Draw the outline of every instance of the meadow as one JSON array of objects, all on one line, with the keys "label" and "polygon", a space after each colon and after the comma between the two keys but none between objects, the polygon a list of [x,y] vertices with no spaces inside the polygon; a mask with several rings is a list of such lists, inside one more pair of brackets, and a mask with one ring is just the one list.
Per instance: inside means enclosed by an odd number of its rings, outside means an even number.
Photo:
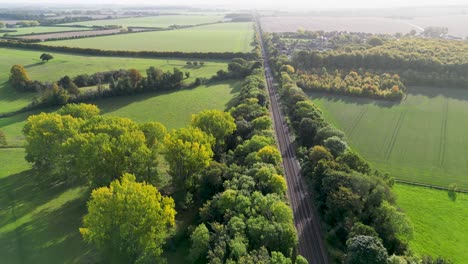
[{"label": "meadow", "polygon": [[15,28],[10,30],[14,30],[17,32],[1,33],[0,34],[4,35],[7,34],[11,36],[20,35],[45,33],[49,33],[67,31],[77,31],[90,30],[89,28],[79,27],[54,27],[42,26],[39,26],[35,27],[31,27]]},{"label": "meadow", "polygon": [[[101,113],[106,116],[117,116],[130,118],[138,122],[158,121],[164,124],[168,129],[179,128],[187,125],[190,121],[191,115],[199,112],[204,109],[215,109],[226,110],[230,105],[230,103],[239,91],[240,82],[227,82],[204,85],[193,89],[162,93],[148,93],[131,96],[108,98],[90,102],[97,105],[101,109]],[[20,146],[25,142],[21,132],[28,116],[42,112],[51,112],[56,110],[54,107],[49,109],[44,109],[18,114],[10,117],[0,118],[0,129],[4,131],[9,145]]]},{"label": "meadow", "polygon": [[460,188],[468,189],[468,159],[465,154],[468,147],[468,141],[465,136],[468,125],[465,118],[468,111],[468,96],[464,90],[421,87],[410,87],[407,96],[401,103],[394,103],[361,98],[310,93],[311,98],[321,108],[326,118],[346,133],[351,147],[356,150],[376,168],[383,172],[388,172],[394,178],[447,187],[449,184],[456,183]]},{"label": "meadow", "polygon": [[194,52],[250,52],[253,48],[251,45],[253,34],[253,27],[252,23],[246,22],[244,23],[225,23],[174,30],[134,33],[130,36],[125,34],[121,35],[106,36],[58,41],[45,42],[44,45],[55,46],[62,46],[108,50],[152,51],[171,51]]},{"label": "meadow", "polygon": [[30,51],[0,48],[0,52],[3,56],[0,62],[0,113],[8,112],[20,109],[30,103],[35,94],[31,93],[18,93],[8,84],[9,72],[11,67],[16,64],[24,65],[31,79],[36,80],[53,82],[66,75],[73,77],[79,74],[92,73],[103,71],[134,68],[144,73],[145,70],[151,66],[159,67],[165,70],[171,70],[175,67],[178,67],[185,71],[190,71],[192,79],[199,77],[210,77],[215,74],[218,70],[227,68],[227,63],[222,61],[205,61],[204,67],[186,67],[186,60],[129,58],[113,57],[80,56],[61,53],[51,53],[55,58],[47,63],[42,63],[39,58],[42,52],[38,51]]},{"label": "meadow", "polygon": [[448,192],[421,187],[417,187],[397,184],[393,189],[398,198],[397,203],[404,211],[411,221],[414,229],[413,238],[410,243],[411,248],[417,255],[431,255],[435,257],[440,256],[450,259],[456,264],[460,264],[465,263],[468,258],[468,252],[466,249],[468,246],[468,225],[466,225],[466,215],[468,215],[468,194],[457,193],[455,201],[448,196]]},{"label": "meadow", "polygon": [[61,25],[77,25],[90,27],[95,26],[102,26],[115,25],[125,27],[151,27],[166,28],[173,25],[185,26],[190,25],[195,25],[207,23],[213,23],[225,20],[223,16],[215,15],[160,15],[162,16],[138,17],[130,18],[114,19],[96,20],[80,22],[68,23]]}]

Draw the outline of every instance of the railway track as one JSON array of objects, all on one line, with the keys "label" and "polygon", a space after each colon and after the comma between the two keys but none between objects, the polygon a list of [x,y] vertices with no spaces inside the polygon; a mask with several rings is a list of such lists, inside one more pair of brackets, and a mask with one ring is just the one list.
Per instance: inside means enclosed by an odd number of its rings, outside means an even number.
[{"label": "railway track", "polygon": [[312,204],[311,198],[307,190],[306,182],[301,176],[300,165],[296,156],[296,148],[290,136],[289,129],[284,118],[276,89],[266,53],[263,45],[263,41],[258,21],[256,22],[257,32],[260,34],[262,54],[264,62],[264,68],[270,103],[270,110],[273,121],[278,146],[282,155],[284,169],[288,187],[288,191],[287,195],[293,211],[295,226],[298,234],[299,244],[298,249],[300,254],[306,258],[310,264],[325,264],[329,263],[324,241],[316,208]]}]

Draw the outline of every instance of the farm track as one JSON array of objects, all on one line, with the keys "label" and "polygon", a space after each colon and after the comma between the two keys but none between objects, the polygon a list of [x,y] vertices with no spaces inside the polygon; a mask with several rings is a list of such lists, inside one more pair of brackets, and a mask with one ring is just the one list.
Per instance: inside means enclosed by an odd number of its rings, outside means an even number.
[{"label": "farm track", "polygon": [[353,134],[357,126],[360,122],[367,111],[368,109],[368,105],[366,105],[359,113],[358,115],[353,122],[352,126],[351,127],[347,133],[348,138],[350,138]]},{"label": "farm track", "polygon": [[439,167],[444,167],[445,160],[446,144],[447,127],[448,119],[448,102],[447,98],[444,102],[443,109],[443,113],[441,129],[440,140],[439,157],[438,162],[439,160]]},{"label": "farm track", "polygon": [[391,154],[393,150],[395,144],[398,137],[398,135],[404,119],[407,113],[407,112],[405,109],[400,115],[394,129],[393,133],[386,151],[385,152],[385,160],[389,160]]},{"label": "farm track", "polygon": [[[307,183],[301,175],[300,165],[296,157],[296,147],[290,136],[289,129],[284,117],[277,92],[274,85],[272,73],[268,63],[268,59],[263,44],[263,38],[260,42],[264,64],[264,68],[270,103],[270,113],[272,117],[278,146],[282,155],[284,169],[288,187],[287,196],[294,214],[294,222],[298,235],[299,244],[298,247],[299,253],[307,259],[310,264],[324,264],[329,263],[324,241],[321,231],[320,222],[317,210],[312,203],[312,198],[307,189]],[[262,39],[259,21],[256,22],[257,31]]]}]

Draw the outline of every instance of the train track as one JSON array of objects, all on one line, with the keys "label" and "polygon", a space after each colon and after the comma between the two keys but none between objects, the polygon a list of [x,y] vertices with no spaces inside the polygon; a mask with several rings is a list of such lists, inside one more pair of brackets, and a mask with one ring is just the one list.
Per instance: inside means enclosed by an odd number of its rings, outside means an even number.
[{"label": "train track", "polygon": [[295,225],[298,235],[299,242],[298,249],[300,254],[307,259],[310,264],[327,264],[329,263],[324,241],[321,231],[318,213],[311,200],[312,199],[307,190],[306,182],[301,176],[300,165],[296,156],[296,147],[291,139],[288,126],[282,113],[277,91],[274,85],[274,80],[265,50],[263,46],[263,41],[259,24],[257,20],[256,24],[257,30],[260,36],[260,42],[264,64],[264,68],[270,103],[270,110],[274,125],[278,146],[283,158],[283,165],[288,187],[288,191],[287,195],[293,211]]}]

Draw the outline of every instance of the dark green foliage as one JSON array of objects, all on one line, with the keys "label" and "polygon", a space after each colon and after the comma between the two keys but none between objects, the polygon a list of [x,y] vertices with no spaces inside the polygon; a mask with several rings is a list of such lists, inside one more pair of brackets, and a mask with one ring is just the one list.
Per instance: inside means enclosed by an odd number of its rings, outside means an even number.
[{"label": "dark green foliage", "polygon": [[346,259],[346,264],[366,264],[370,263],[377,264],[387,264],[388,254],[386,250],[383,246],[381,242],[376,238],[371,236],[366,236],[361,235],[354,237],[347,241],[347,245],[348,251]]},{"label": "dark green foliage", "polygon": [[0,145],[6,145],[7,143],[5,134],[1,129],[0,131]]},{"label": "dark green foliage", "polygon": [[50,54],[46,53],[42,53],[44,54],[41,54],[40,58],[42,61],[46,61],[47,62],[52,59],[55,58]]}]

